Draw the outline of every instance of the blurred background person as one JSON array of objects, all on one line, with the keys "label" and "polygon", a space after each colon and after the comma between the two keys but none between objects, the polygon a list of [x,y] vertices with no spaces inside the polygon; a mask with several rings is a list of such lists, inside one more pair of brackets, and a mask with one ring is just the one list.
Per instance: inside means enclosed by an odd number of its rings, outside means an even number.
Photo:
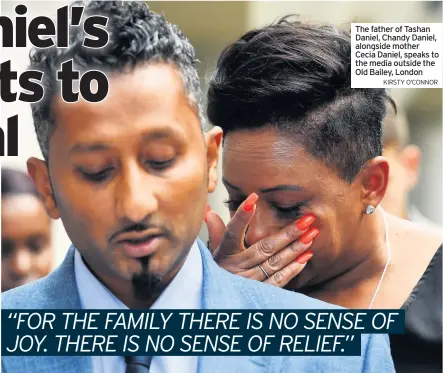
[{"label": "blurred background person", "polygon": [[386,211],[392,214],[411,221],[419,223],[425,223],[430,227],[439,228],[436,224],[422,214],[418,207],[410,202],[409,194],[415,187],[418,183],[419,179],[422,153],[418,146],[410,143],[409,124],[406,114],[401,108],[397,107],[397,114],[390,104],[387,108],[387,113],[383,123],[383,155],[388,159],[390,167],[388,187],[384,198],[382,204]]},{"label": "blurred background person", "polygon": [[51,229],[50,220],[42,204],[32,181],[28,175],[24,172],[8,168],[2,168],[1,173],[1,233],[2,273],[1,286],[2,292],[36,280],[48,274],[52,268]]}]

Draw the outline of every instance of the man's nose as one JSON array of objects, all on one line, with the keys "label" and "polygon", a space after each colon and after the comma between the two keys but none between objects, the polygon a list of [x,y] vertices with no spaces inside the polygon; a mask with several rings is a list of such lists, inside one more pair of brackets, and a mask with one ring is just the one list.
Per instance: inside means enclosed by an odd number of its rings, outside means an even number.
[{"label": "man's nose", "polygon": [[158,210],[158,201],[155,194],[156,184],[148,173],[136,166],[133,166],[124,173],[119,181],[118,187],[116,191],[116,204],[117,214],[120,219],[129,220],[135,223],[143,221],[148,216]]}]

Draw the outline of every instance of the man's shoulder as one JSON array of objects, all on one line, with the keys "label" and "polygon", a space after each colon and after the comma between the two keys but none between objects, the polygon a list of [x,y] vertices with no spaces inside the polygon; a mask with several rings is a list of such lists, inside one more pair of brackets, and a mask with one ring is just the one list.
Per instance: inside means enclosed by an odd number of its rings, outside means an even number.
[{"label": "man's shoulder", "polygon": [[253,302],[255,306],[252,308],[271,309],[330,309],[341,308],[341,307],[327,303],[300,293],[284,289],[265,283],[257,281],[246,279],[236,275],[232,275],[231,281],[235,282],[235,287],[239,289],[243,294],[248,302]]},{"label": "man's shoulder", "polygon": [[206,308],[228,308],[251,309],[325,309],[338,308],[340,307],[304,295],[299,293],[279,288],[269,284],[245,278],[241,276],[233,274],[217,265],[207,247],[199,240],[200,251],[203,259],[205,289],[204,296]]},{"label": "man's shoulder", "polygon": [[[331,371],[331,370],[351,373],[358,372],[374,372],[393,373],[395,372],[390,351],[390,345],[388,336],[383,334],[361,334],[361,355],[352,357],[335,356],[333,357],[310,357],[301,360],[308,365],[304,368],[311,373],[312,363],[319,369],[315,371]],[[277,288],[277,287],[255,281],[248,281],[242,285],[254,288],[256,290],[257,308],[267,309],[292,310],[302,309],[317,310],[323,310],[344,309],[343,307],[324,302],[314,298],[309,297],[299,293]],[[287,371],[295,368],[300,369],[300,359],[294,359],[289,356],[284,359],[286,365],[283,371]],[[299,371],[306,371],[302,369]]]}]

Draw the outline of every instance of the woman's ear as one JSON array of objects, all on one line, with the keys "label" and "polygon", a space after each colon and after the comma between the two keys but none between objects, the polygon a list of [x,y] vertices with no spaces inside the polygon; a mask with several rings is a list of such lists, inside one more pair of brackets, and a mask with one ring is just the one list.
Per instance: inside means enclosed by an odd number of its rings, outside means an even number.
[{"label": "woman's ear", "polygon": [[207,153],[208,175],[208,192],[211,193],[214,191],[217,185],[217,168],[219,156],[219,151],[222,140],[223,134],[223,130],[219,127],[214,127],[209,131],[205,134],[205,138]]},{"label": "woman's ear", "polygon": [[389,179],[389,164],[386,158],[379,156],[368,161],[360,173],[359,176],[362,187],[362,201],[365,206],[371,205],[377,207],[381,202],[385,195]]}]

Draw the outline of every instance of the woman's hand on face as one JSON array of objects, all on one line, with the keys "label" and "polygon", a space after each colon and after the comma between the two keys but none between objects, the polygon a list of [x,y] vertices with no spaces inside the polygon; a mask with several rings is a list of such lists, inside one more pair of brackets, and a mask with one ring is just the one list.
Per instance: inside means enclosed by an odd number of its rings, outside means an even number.
[{"label": "woman's hand on face", "polygon": [[267,237],[255,243],[246,249],[244,245],[244,240],[247,228],[254,214],[258,197],[254,192],[242,203],[226,227],[219,215],[208,209],[205,218],[209,235],[208,246],[216,262],[223,268],[230,272],[244,277],[261,281],[280,287],[284,286],[302,271],[308,261],[313,255],[312,251],[308,249],[319,232],[318,228],[309,228],[314,222],[316,218],[312,215],[307,215],[288,225],[276,234]]}]

